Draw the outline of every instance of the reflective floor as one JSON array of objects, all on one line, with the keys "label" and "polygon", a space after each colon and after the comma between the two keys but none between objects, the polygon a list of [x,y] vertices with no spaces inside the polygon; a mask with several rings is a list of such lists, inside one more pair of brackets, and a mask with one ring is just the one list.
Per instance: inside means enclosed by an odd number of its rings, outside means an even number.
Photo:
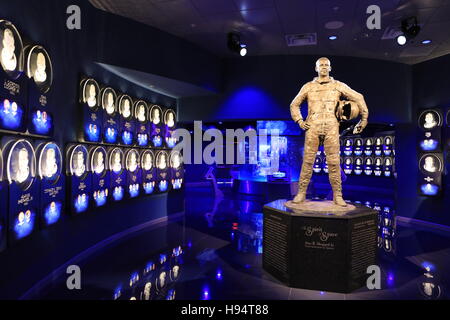
[{"label": "reflective floor", "polygon": [[26,298],[35,299],[93,299],[97,300],[128,299],[144,300],[187,299],[223,300],[234,299],[443,299],[449,298],[450,278],[446,270],[450,270],[450,235],[440,234],[403,225],[397,225],[396,235],[387,251],[381,244],[379,261],[382,272],[381,290],[359,289],[350,294],[342,294],[289,288],[262,270],[262,202],[255,200],[238,200],[228,194],[214,198],[211,189],[197,189],[186,190],[186,215],[171,219],[166,223],[160,224],[129,236],[79,262],[82,273],[81,290],[67,290],[67,274],[56,277],[42,288],[31,292]]}]

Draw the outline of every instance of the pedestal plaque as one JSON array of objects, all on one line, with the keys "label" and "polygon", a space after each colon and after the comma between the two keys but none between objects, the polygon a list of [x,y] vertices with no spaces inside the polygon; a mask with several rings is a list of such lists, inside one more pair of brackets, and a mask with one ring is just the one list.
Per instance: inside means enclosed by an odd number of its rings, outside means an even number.
[{"label": "pedestal plaque", "polygon": [[263,264],[263,268],[274,277],[290,286],[306,289],[347,293],[366,285],[368,266],[376,264],[377,241],[377,230],[378,212],[369,208],[357,206],[338,214],[328,213],[309,213],[305,211],[294,211],[283,206],[287,200],[277,200],[264,206]]}]

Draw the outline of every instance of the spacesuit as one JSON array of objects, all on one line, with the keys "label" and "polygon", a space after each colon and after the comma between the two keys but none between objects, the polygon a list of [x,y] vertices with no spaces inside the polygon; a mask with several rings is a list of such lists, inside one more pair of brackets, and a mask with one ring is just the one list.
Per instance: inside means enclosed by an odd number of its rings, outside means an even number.
[{"label": "spacesuit", "polygon": [[[353,133],[360,134],[367,125],[368,111],[363,95],[353,90],[345,84],[336,80],[329,76],[331,69],[330,61],[326,58],[320,58],[316,63],[316,70],[319,76],[312,81],[305,84],[290,105],[290,111],[293,120],[298,123],[303,130],[306,130],[303,162],[300,176],[298,193],[292,202],[299,203],[305,201],[306,193],[312,174],[313,165],[320,141],[322,140],[324,145],[329,171],[329,178],[333,193],[333,199],[336,204],[342,206],[347,206],[342,197],[340,158],[339,152],[340,148],[339,135],[339,122],[336,115],[336,107],[343,96],[349,101],[357,104],[361,118],[360,122],[355,126]],[[300,105],[306,99],[308,103],[308,116],[304,121],[300,111]]]}]

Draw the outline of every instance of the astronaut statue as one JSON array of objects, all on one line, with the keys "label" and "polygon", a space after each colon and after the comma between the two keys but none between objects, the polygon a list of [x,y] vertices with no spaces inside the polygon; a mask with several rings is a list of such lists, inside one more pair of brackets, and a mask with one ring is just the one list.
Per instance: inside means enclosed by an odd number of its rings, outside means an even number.
[{"label": "astronaut statue", "polygon": [[[333,193],[333,201],[337,206],[345,207],[346,203],[342,197],[342,190],[340,160],[339,121],[352,119],[361,114],[361,119],[354,129],[352,134],[360,134],[368,124],[368,110],[363,96],[346,85],[330,77],[331,67],[330,59],[320,58],[316,63],[315,69],[318,75],[314,80],[305,84],[290,105],[290,110],[293,120],[300,125],[301,129],[306,130],[303,161],[300,177],[298,192],[292,202],[298,204],[305,202],[306,192],[312,175],[314,162],[320,142],[323,142],[329,170],[329,178]],[[308,104],[308,117],[304,120],[300,112],[300,106],[305,99]],[[343,97],[348,101],[341,101]]]}]

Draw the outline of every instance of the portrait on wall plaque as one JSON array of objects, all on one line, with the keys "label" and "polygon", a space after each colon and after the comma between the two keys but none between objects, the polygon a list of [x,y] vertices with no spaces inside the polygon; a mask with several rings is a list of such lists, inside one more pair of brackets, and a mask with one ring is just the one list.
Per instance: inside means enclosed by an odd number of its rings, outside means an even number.
[{"label": "portrait on wall plaque", "polygon": [[139,162],[138,164],[139,158],[139,154],[137,150],[132,149],[132,150],[129,151],[126,157],[126,166],[128,171],[132,173],[136,172],[139,167]]},{"label": "portrait on wall plaque", "polygon": [[51,87],[53,80],[53,74],[52,63],[49,54],[42,46],[36,45],[30,48],[29,51],[27,49],[26,66],[26,70],[28,78],[32,79],[38,88],[41,93],[47,93]]},{"label": "portrait on wall plaque", "polygon": [[168,171],[169,163],[168,165],[169,158],[168,160],[168,155],[165,151],[161,151],[157,154],[156,159],[156,164],[158,175],[157,173],[158,185],[159,191],[164,192],[168,190],[168,178],[169,180]]},{"label": "portrait on wall plaque", "polygon": [[144,101],[140,100],[141,101],[136,102],[135,109],[135,119],[139,121],[141,123],[146,123],[148,119],[148,107],[146,103]]},{"label": "portrait on wall plaque", "polygon": [[142,162],[141,166],[145,171],[149,171],[153,169],[153,162],[154,164],[153,153],[149,150],[147,150],[142,154],[141,161]]},{"label": "portrait on wall plaque", "polygon": [[109,167],[111,171],[117,174],[119,174],[122,172],[123,168],[123,153],[121,149],[117,148],[115,148],[111,153],[109,159]]},{"label": "portrait on wall plaque", "polygon": [[15,182],[19,185],[22,190],[26,190],[30,187],[34,180],[35,174],[35,155],[34,150],[31,144],[26,140],[19,140],[14,142],[7,156],[7,164],[6,168],[8,180],[10,184]]},{"label": "portrait on wall plaque", "polygon": [[14,25],[10,22],[5,20],[0,20],[0,64],[4,72],[12,79],[16,79],[20,76],[23,71],[23,43],[20,35],[18,31]]},{"label": "portrait on wall plaque", "polygon": [[164,152],[159,152],[157,156],[157,165],[158,169],[163,170],[167,169],[167,153],[163,151]]},{"label": "portrait on wall plaque", "polygon": [[165,113],[164,117],[164,121],[165,125],[171,128],[175,127],[176,121],[176,115],[174,110],[170,109],[168,109]]},{"label": "portrait on wall plaque", "polygon": [[151,109],[150,113],[150,117],[151,121],[154,125],[159,125],[161,122],[162,110],[160,106],[154,105]]},{"label": "portrait on wall plaque", "polygon": [[38,162],[38,170],[40,178],[46,180],[50,182],[56,182],[61,174],[62,168],[62,155],[59,147],[55,143],[51,142],[50,143],[46,143],[40,152]]},{"label": "portrait on wall plaque", "polygon": [[81,87],[82,93],[81,102],[88,105],[90,109],[95,109],[98,107],[100,98],[99,99],[100,93],[100,88],[97,82],[93,79],[87,79],[82,82],[82,86]]},{"label": "portrait on wall plaque", "polygon": [[16,102],[9,99],[0,99],[0,127],[9,130],[20,130],[23,125],[24,114],[23,107]]},{"label": "portrait on wall plaque", "polygon": [[81,178],[85,175],[87,171],[87,167],[88,151],[86,147],[81,145],[77,145],[72,151],[70,155],[70,159],[69,163],[70,167],[70,174],[76,177]]},{"label": "portrait on wall plaque", "polygon": [[174,110],[170,109],[167,109],[164,114],[165,134],[164,133],[166,145],[170,148],[173,148],[176,144],[176,140],[174,136],[174,132],[176,127],[176,114]]},{"label": "portrait on wall plaque", "polygon": [[426,110],[420,113],[418,121],[419,123],[419,127],[423,129],[424,130],[431,130],[437,127],[443,126],[442,125],[442,117],[440,113],[435,110],[429,109],[431,110]]},{"label": "portrait on wall plaque", "polygon": [[117,108],[117,95],[113,88],[107,87],[102,90],[101,95],[101,105],[103,109],[106,113],[107,115],[111,116],[115,115],[118,109]]},{"label": "portrait on wall plaque", "polygon": [[442,172],[443,168],[443,166],[442,162],[440,158],[432,154],[426,154],[421,157],[421,158],[419,162],[420,168],[423,173],[427,174],[434,173],[438,173]]},{"label": "portrait on wall plaque", "polygon": [[153,105],[150,111],[150,125],[151,127],[150,131],[150,135],[151,143],[152,141],[154,147],[161,147],[163,143],[163,127],[162,120],[163,122],[162,116],[163,116],[161,107],[157,105]]},{"label": "portrait on wall plaque", "polygon": [[127,120],[131,119],[131,118],[133,114],[133,108],[132,110],[133,103],[132,98],[127,95],[122,95],[119,99],[119,111],[123,118]]},{"label": "portrait on wall plaque", "polygon": [[92,172],[99,176],[103,176],[105,174],[106,170],[106,157],[107,159],[106,150],[102,147],[96,147],[92,152],[90,167]]}]

